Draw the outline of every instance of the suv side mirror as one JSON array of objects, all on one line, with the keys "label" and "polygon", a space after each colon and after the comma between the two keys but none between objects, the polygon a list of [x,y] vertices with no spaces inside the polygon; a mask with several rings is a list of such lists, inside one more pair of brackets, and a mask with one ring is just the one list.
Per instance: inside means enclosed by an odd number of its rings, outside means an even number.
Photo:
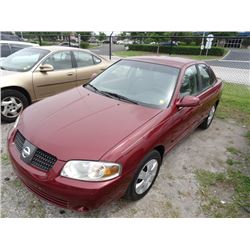
[{"label": "suv side mirror", "polygon": [[200,101],[198,97],[192,96],[184,96],[181,100],[176,103],[176,106],[179,107],[194,107],[200,105]]},{"label": "suv side mirror", "polygon": [[44,72],[53,71],[54,69],[54,67],[50,64],[42,64],[44,65],[40,65],[39,69],[40,67],[40,72]]}]

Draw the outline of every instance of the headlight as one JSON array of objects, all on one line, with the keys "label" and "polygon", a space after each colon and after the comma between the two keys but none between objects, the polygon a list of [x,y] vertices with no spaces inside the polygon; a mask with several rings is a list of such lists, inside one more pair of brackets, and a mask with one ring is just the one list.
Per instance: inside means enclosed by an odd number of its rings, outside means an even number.
[{"label": "headlight", "polygon": [[113,179],[121,174],[121,164],[90,161],[77,161],[73,160],[66,163],[61,172],[61,176],[62,176],[74,179],[88,181],[100,181]]}]

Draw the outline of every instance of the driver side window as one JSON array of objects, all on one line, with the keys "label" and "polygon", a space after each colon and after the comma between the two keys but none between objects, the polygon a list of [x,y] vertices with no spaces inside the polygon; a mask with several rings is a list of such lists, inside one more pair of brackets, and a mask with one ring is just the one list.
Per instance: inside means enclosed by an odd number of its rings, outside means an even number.
[{"label": "driver side window", "polygon": [[183,79],[183,81],[182,85],[180,89],[180,96],[182,97],[188,95],[193,95],[195,96],[198,92],[198,73],[195,65],[193,65],[186,69]]},{"label": "driver side window", "polygon": [[56,70],[68,69],[72,68],[72,66],[71,53],[68,51],[61,51],[63,52],[58,52],[53,54],[46,59],[43,63],[44,64],[49,64],[53,66],[55,71]]}]

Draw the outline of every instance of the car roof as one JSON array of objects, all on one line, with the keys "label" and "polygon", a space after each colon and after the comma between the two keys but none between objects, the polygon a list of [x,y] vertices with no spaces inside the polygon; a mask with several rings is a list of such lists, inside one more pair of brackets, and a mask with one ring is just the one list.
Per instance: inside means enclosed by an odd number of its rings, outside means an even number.
[{"label": "car roof", "polygon": [[49,50],[52,52],[55,51],[70,50],[77,50],[86,51],[92,53],[88,50],[87,50],[79,48],[74,47],[62,46],[41,46],[40,48],[44,49]]},{"label": "car roof", "polygon": [[39,49],[43,49],[48,50],[52,52],[61,51],[69,50],[76,51],[84,51],[89,53],[99,58],[100,58],[105,61],[110,61],[102,56],[96,54],[89,50],[85,49],[78,48],[74,47],[62,46],[55,46],[51,45],[53,46],[40,46]]},{"label": "car roof", "polygon": [[203,63],[205,62],[190,59],[186,58],[179,57],[161,56],[139,56],[137,57],[131,57],[124,59],[127,60],[132,60],[146,62],[158,64],[175,67],[177,68],[181,68],[186,65],[191,64],[198,63]]},{"label": "car roof", "polygon": [[13,44],[26,45],[35,46],[39,46],[39,44],[31,43],[20,41],[6,40],[0,40],[0,43],[9,43]]}]

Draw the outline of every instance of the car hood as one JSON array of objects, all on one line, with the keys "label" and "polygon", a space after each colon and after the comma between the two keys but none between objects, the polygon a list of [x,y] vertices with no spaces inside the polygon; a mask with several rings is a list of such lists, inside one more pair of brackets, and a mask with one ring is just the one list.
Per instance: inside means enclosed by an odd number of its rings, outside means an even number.
[{"label": "car hood", "polygon": [[18,128],[23,135],[34,145],[64,161],[75,159],[98,160],[107,152],[134,131],[158,114],[162,110],[149,108],[138,105],[123,102],[104,96],[97,94],[82,87],[78,87],[73,89],[46,99],[30,106],[24,111],[19,123]]}]

